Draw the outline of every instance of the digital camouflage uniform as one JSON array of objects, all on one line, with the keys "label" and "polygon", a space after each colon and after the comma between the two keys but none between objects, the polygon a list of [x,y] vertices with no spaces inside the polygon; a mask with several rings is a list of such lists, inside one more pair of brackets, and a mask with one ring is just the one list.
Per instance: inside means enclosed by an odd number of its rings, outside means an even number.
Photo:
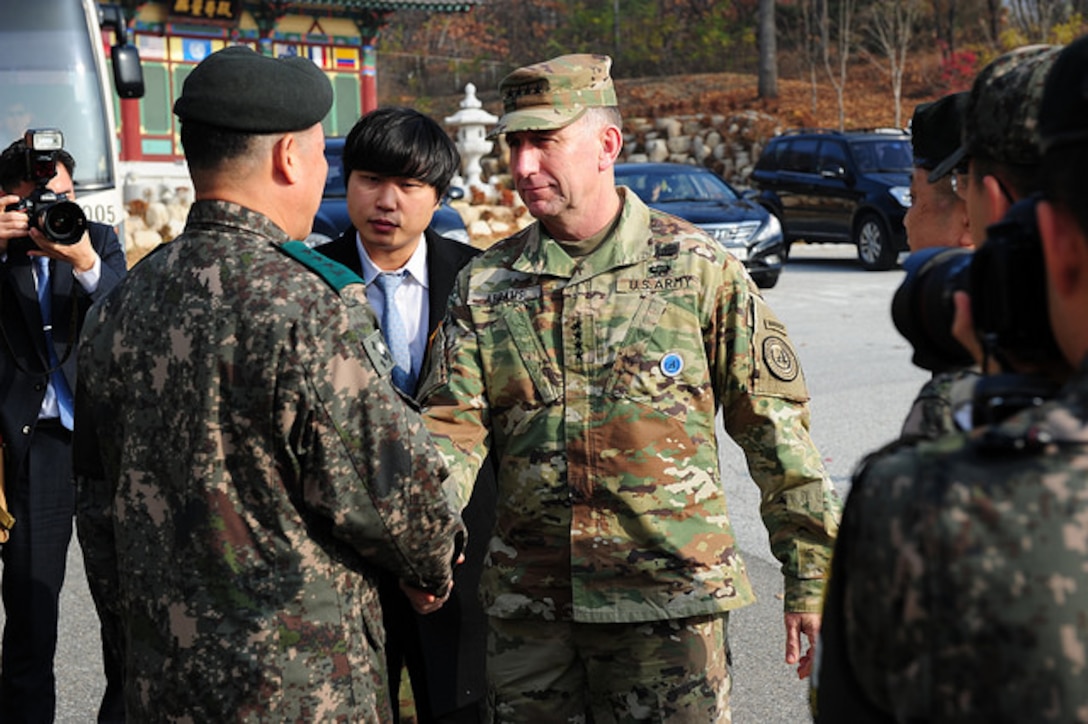
[{"label": "digital camouflage uniform", "polygon": [[92,311],[80,354],[79,415],[92,435],[81,447],[100,449],[105,483],[83,481],[99,504],[86,506],[92,573],[117,592],[113,602],[127,633],[126,707],[134,721],[386,721],[391,715],[384,684],[381,615],[372,573],[378,564],[416,587],[440,593],[448,585],[461,527],[441,491],[444,469],[419,418],[395,392],[388,375],[391,364],[360,279],[336,277],[347,270],[314,254],[332,269],[332,282],[283,253],[286,234],[264,216],[233,204],[202,200],[193,205],[184,234],[141,262],[116,292]]},{"label": "digital camouflage uniform", "polygon": [[762,515],[785,576],[785,611],[817,612],[840,507],[808,432],[807,389],[784,327],[767,308],[740,263],[690,223],[647,208],[633,193],[624,193],[620,221],[592,254],[576,262],[535,223],[474,259],[461,273],[436,343],[442,351],[423,389],[424,412],[451,469],[451,495],[463,506],[482,460],[492,452],[498,472],[497,522],[481,587],[486,609],[491,616],[599,623],[652,621],[721,613],[753,602],[754,596],[736,546],[720,478],[714,414],[723,408],[726,430],[746,452],[751,475],[762,490]]},{"label": "digital camouflage uniform", "polygon": [[916,438],[935,439],[944,435],[970,429],[970,411],[971,395],[979,374],[975,369],[962,369],[938,373],[924,384],[907,415],[901,433],[902,438]]},{"label": "digital camouflage uniform", "polygon": [[870,721],[1088,722],[1088,557],[1088,367],[1084,367],[1053,402],[1024,411],[995,427],[911,446],[896,446],[872,458],[859,471],[846,506],[824,620],[817,673],[819,722],[866,721],[859,712],[868,710]]}]

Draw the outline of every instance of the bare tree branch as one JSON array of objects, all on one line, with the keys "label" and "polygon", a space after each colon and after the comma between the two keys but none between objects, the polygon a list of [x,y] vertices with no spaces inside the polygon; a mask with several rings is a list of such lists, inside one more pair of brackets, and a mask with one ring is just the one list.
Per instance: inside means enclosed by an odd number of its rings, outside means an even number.
[{"label": "bare tree branch", "polygon": [[921,0],[879,0],[867,9],[863,27],[866,36],[881,55],[877,59],[872,52],[862,46],[862,54],[879,67],[883,68],[890,79],[895,107],[895,126],[902,127],[902,88],[908,53],[914,38],[914,28],[921,11]]},{"label": "bare tree branch", "polygon": [[852,24],[855,16],[856,0],[840,0],[837,11],[837,25],[835,29],[835,49],[837,57],[837,73],[832,66],[831,39],[831,28],[829,16],[828,0],[822,0],[820,20],[820,35],[821,53],[826,74],[836,93],[840,130],[845,130],[845,89],[847,81],[849,56],[854,47]]}]

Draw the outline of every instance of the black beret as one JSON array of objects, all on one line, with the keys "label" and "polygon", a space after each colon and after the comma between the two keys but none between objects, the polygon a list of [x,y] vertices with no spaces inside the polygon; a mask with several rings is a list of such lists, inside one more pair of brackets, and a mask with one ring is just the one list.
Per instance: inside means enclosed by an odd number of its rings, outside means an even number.
[{"label": "black beret", "polygon": [[1039,129],[1041,148],[1044,153],[1057,148],[1088,142],[1088,34],[1073,42],[1061,51],[1048,75],[1039,109]]},{"label": "black beret", "polygon": [[321,121],[330,110],[333,100],[332,86],[326,76],[310,59],[295,57],[278,59],[261,55],[246,47],[234,46],[217,51],[201,61],[186,78],[181,95],[174,104],[174,113],[183,121],[192,120],[227,129],[251,133],[279,133],[306,129]]},{"label": "black beret", "polygon": [[961,128],[968,97],[967,91],[944,96],[936,101],[918,105],[915,109],[911,122],[912,145],[915,165],[928,170],[934,169],[945,159],[957,151],[961,144]]}]

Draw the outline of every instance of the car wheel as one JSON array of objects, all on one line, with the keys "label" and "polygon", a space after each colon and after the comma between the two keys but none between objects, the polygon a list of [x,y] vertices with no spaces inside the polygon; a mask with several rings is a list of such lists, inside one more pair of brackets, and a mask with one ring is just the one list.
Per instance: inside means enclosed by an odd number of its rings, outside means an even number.
[{"label": "car wheel", "polygon": [[753,282],[761,289],[769,289],[774,287],[778,282],[780,274],[780,270],[775,270],[777,271],[752,274]]},{"label": "car wheel", "polygon": [[895,266],[898,256],[897,252],[894,248],[890,234],[883,219],[874,214],[867,214],[860,219],[856,226],[855,235],[858,257],[864,267],[868,270],[878,271],[891,269]]}]

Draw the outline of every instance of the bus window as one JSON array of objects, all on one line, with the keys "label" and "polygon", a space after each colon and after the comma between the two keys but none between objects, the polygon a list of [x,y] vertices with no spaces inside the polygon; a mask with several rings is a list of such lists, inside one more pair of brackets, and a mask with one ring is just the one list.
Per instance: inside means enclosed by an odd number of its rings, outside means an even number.
[{"label": "bus window", "polygon": [[104,102],[99,66],[92,43],[102,41],[91,37],[83,3],[78,0],[35,0],[34,4],[16,13],[6,14],[0,32],[0,111],[4,120],[1,148],[20,138],[27,128],[57,128],[63,132],[66,148],[76,160],[75,184],[78,190],[92,190],[111,187],[114,183],[113,153],[114,134]]}]

